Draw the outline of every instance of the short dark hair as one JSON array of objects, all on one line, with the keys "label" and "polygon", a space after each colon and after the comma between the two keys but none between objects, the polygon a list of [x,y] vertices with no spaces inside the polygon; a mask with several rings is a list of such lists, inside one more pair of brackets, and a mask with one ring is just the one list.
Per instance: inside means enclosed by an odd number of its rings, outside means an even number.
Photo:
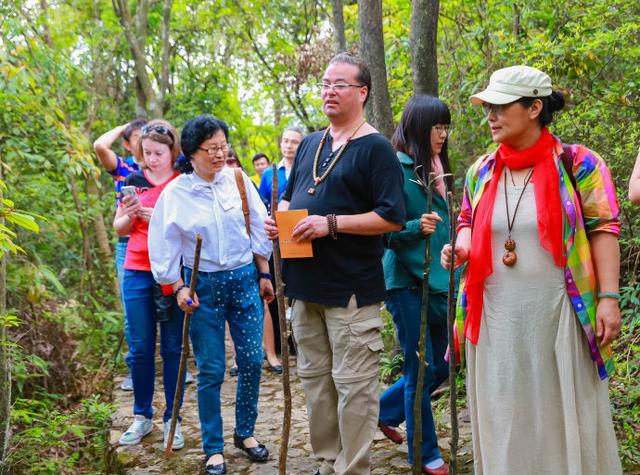
[{"label": "short dark hair", "polygon": [[255,163],[256,161],[261,159],[264,158],[266,159],[267,163],[270,163],[270,159],[269,158],[265,153],[260,152],[256,154],[255,154],[252,159],[252,163]]},{"label": "short dark hair", "polygon": [[367,95],[363,105],[366,105],[371,93],[372,87],[372,82],[370,70],[362,58],[354,54],[346,52],[342,52],[337,54],[329,61],[329,65],[340,63],[352,64],[358,68],[358,73],[356,80],[361,84],[367,87]]},{"label": "short dark hair", "polygon": [[564,96],[561,91],[553,90],[551,95],[543,97],[523,97],[515,101],[521,103],[527,108],[531,106],[536,99],[541,100],[543,107],[541,112],[538,118],[541,126],[545,127],[553,122],[553,114],[558,111],[564,108],[565,102]]},{"label": "short dark hair", "polygon": [[186,122],[182,129],[181,138],[181,142],[182,148],[185,158],[177,161],[175,168],[181,173],[193,173],[193,168],[191,162],[191,157],[207,139],[211,138],[218,131],[222,130],[228,142],[229,128],[225,122],[210,115],[201,115]]},{"label": "short dark hair", "polygon": [[[451,117],[449,109],[445,103],[435,97],[423,95],[418,95],[411,98],[405,107],[398,125],[392,137],[391,142],[395,149],[412,157],[416,166],[421,165],[426,176],[431,172],[432,149],[431,144],[431,130],[434,125],[441,124],[447,125],[451,123]],[[445,175],[451,171],[448,156],[448,135],[439,154]],[[449,190],[452,190],[453,182],[451,176],[443,178]]]},{"label": "short dark hair", "polygon": [[129,142],[130,138],[134,131],[142,129],[147,123],[146,119],[139,118],[134,120],[127,124],[122,134],[123,139]]}]

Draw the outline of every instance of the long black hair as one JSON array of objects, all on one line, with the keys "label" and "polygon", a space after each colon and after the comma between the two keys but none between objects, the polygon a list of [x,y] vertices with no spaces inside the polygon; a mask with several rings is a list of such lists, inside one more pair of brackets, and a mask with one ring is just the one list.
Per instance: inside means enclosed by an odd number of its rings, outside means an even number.
[{"label": "long black hair", "polygon": [[193,168],[191,161],[191,157],[206,140],[210,138],[221,129],[228,141],[229,129],[225,122],[210,115],[201,115],[197,117],[189,120],[183,127],[181,135],[181,143],[184,156],[177,160],[174,168],[181,173],[193,173]]},{"label": "long black hair", "polygon": [[[438,124],[449,125],[451,121],[451,115],[447,105],[434,96],[418,95],[411,98],[405,107],[398,125],[391,139],[392,144],[396,150],[405,153],[413,158],[416,166],[425,167],[419,171],[420,178],[424,176],[429,177],[431,170],[432,149],[431,144],[431,128]],[[445,175],[451,172],[447,147],[449,138],[448,133],[439,156]],[[453,180],[450,175],[444,178],[448,190],[453,190]]]}]

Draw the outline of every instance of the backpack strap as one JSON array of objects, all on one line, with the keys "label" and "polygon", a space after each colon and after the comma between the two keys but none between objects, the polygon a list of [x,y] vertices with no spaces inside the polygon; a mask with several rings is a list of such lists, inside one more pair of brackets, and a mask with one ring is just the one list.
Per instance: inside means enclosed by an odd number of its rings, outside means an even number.
[{"label": "backpack strap", "polygon": [[242,203],[242,209],[244,217],[246,230],[250,238],[251,237],[250,214],[247,197],[246,189],[243,177],[243,171],[239,168],[234,168],[234,173],[237,187],[240,194],[241,199]]},{"label": "backpack strap", "polygon": [[563,151],[560,158],[569,177],[574,189],[577,193],[576,179],[573,172],[573,164],[575,156],[573,152],[573,146],[569,144],[562,144]]}]

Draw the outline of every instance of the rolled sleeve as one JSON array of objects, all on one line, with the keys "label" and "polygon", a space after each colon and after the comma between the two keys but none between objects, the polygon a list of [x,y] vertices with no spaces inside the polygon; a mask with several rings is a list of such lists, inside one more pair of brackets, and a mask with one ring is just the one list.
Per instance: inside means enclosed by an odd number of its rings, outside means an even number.
[{"label": "rolled sleeve", "polygon": [[576,150],[574,166],[577,190],[579,194],[580,202],[586,233],[601,232],[607,232],[619,236],[621,227],[621,222],[619,218],[620,210],[615,187],[611,174],[604,160],[597,153],[579,145]]}]

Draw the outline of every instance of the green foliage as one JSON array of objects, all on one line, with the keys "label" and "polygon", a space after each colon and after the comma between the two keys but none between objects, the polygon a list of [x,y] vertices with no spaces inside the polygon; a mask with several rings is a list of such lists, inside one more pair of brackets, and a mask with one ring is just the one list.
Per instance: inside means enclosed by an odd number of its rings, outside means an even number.
[{"label": "green foliage", "polygon": [[14,435],[13,446],[9,459],[17,473],[39,473],[43,474],[64,473],[80,473],[80,467],[83,473],[101,473],[104,468],[104,451],[108,445],[107,436],[110,425],[110,416],[113,410],[112,406],[102,402],[95,396],[83,400],[78,408],[68,413],[62,413],[55,408],[55,399],[47,395],[39,395],[38,399],[17,399],[12,414],[14,424],[21,429]]}]

